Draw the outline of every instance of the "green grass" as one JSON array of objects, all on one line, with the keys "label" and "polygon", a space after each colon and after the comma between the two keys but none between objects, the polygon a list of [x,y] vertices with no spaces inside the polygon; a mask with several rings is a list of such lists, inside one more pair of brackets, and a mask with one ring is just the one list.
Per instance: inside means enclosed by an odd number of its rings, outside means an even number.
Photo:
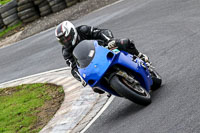
[{"label": "green grass", "polygon": [[12,0],[0,0],[0,4],[3,5],[11,1]]},{"label": "green grass", "polygon": [[6,29],[1,32],[0,33],[0,37],[2,37],[9,32],[17,28],[18,26],[19,28],[22,24],[22,22],[20,22],[17,24],[6,28]]},{"label": "green grass", "polygon": [[[33,129],[34,123],[38,122],[37,121],[36,113],[38,113],[38,112],[37,108],[43,106],[46,100],[47,101],[52,99],[47,90],[52,88],[55,92],[55,87],[48,88],[50,87],[43,84],[41,84],[37,83],[39,84],[21,85],[14,88],[14,92],[12,87],[12,89],[5,88],[7,89],[0,89],[0,103],[1,101],[0,108],[0,133],[4,132],[5,133],[16,133],[14,132],[23,133],[28,133],[39,132],[40,129],[34,128]],[[62,87],[60,87],[58,91],[62,93]]]}]

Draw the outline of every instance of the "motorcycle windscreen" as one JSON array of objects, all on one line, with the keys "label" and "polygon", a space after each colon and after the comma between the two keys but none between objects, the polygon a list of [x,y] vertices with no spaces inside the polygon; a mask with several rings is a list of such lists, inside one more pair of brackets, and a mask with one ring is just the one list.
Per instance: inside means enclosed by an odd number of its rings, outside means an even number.
[{"label": "motorcycle windscreen", "polygon": [[73,51],[73,55],[75,59],[77,64],[80,68],[84,68],[88,66],[94,57],[95,53],[95,50],[94,41],[90,40],[85,40],[83,41],[82,41],[75,47]]}]

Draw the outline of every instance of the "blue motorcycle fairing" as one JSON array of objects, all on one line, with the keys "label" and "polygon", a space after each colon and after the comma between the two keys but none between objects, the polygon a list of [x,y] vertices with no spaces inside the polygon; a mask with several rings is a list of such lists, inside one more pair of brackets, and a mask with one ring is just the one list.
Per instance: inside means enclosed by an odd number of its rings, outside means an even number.
[{"label": "blue motorcycle fairing", "polygon": [[107,55],[111,51],[99,45],[97,41],[94,41],[95,49],[95,54],[93,59],[87,67],[83,68],[77,67],[79,68],[78,70],[83,79],[88,83],[89,79],[90,80],[96,81],[91,85],[89,86],[94,87],[96,84],[102,77],[105,73],[107,69],[108,69],[112,62],[112,60],[108,60]]},{"label": "blue motorcycle fairing", "polygon": [[[127,53],[123,51],[122,50],[119,54],[119,56],[116,56],[116,57],[112,65],[119,64],[122,66],[123,66],[129,69],[129,70],[133,70],[131,71],[138,74],[134,75],[136,79],[140,82],[142,87],[144,87],[149,93],[150,88],[152,84],[153,83],[148,70],[145,70],[143,66],[140,64],[144,63],[141,59],[137,58],[136,59],[135,61],[132,61],[132,55]],[[136,75],[141,75],[139,77]]]},{"label": "blue motorcycle fairing", "polygon": [[[104,87],[99,81],[100,81],[108,69],[114,65],[118,64],[133,71],[134,72],[138,74],[136,75],[140,75],[140,79],[139,77],[135,77],[147,91],[149,91],[152,84],[152,80],[148,71],[145,70],[141,65],[142,62],[143,64],[143,61],[139,59],[136,59],[134,63],[132,60],[132,55],[129,54],[123,51],[118,52],[116,53],[105,48],[101,46],[99,46],[97,41],[94,41],[95,51],[95,53],[94,57],[88,66],[84,68],[79,68],[78,70],[83,79],[92,87],[99,87],[104,90],[115,95],[117,95],[116,93],[109,89]],[[111,53],[113,54],[112,58],[110,58],[109,59],[108,54]],[[88,81],[93,81],[92,84]]]}]

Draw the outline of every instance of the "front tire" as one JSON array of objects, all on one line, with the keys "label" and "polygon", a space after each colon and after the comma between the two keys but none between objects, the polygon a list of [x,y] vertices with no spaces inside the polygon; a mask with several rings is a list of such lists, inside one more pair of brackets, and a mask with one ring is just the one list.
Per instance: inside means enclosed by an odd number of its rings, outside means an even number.
[{"label": "front tire", "polygon": [[144,105],[146,106],[147,105],[151,103],[151,97],[149,93],[142,87],[140,85],[136,85],[134,86],[138,88],[133,88],[133,86],[131,86],[128,82],[124,82],[127,80],[123,79],[123,77],[119,77],[115,75],[111,78],[110,83],[111,87],[120,95],[128,99],[137,104]]}]

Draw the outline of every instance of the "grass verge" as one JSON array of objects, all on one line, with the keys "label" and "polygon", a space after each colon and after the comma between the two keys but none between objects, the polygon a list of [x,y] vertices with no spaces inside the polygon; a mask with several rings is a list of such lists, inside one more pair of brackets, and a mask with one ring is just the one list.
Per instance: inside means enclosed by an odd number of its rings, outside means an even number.
[{"label": "grass verge", "polygon": [[12,0],[0,0],[0,4],[3,5],[11,1]]},{"label": "grass verge", "polygon": [[59,108],[64,98],[64,92],[61,86],[59,86],[52,84],[42,84],[38,83],[36,84],[32,84],[22,85],[15,87],[0,89],[0,102],[1,100],[0,109],[0,132],[7,132],[12,133],[16,132],[21,133],[28,133],[26,132],[32,133],[39,132],[47,123],[53,116],[55,113]]},{"label": "grass verge", "polygon": [[[11,34],[18,32],[19,28],[22,26],[22,22],[19,22],[18,24],[8,27],[4,30],[1,32],[0,33],[0,38],[8,35]],[[15,30],[16,30],[16,31],[15,32]]]}]

